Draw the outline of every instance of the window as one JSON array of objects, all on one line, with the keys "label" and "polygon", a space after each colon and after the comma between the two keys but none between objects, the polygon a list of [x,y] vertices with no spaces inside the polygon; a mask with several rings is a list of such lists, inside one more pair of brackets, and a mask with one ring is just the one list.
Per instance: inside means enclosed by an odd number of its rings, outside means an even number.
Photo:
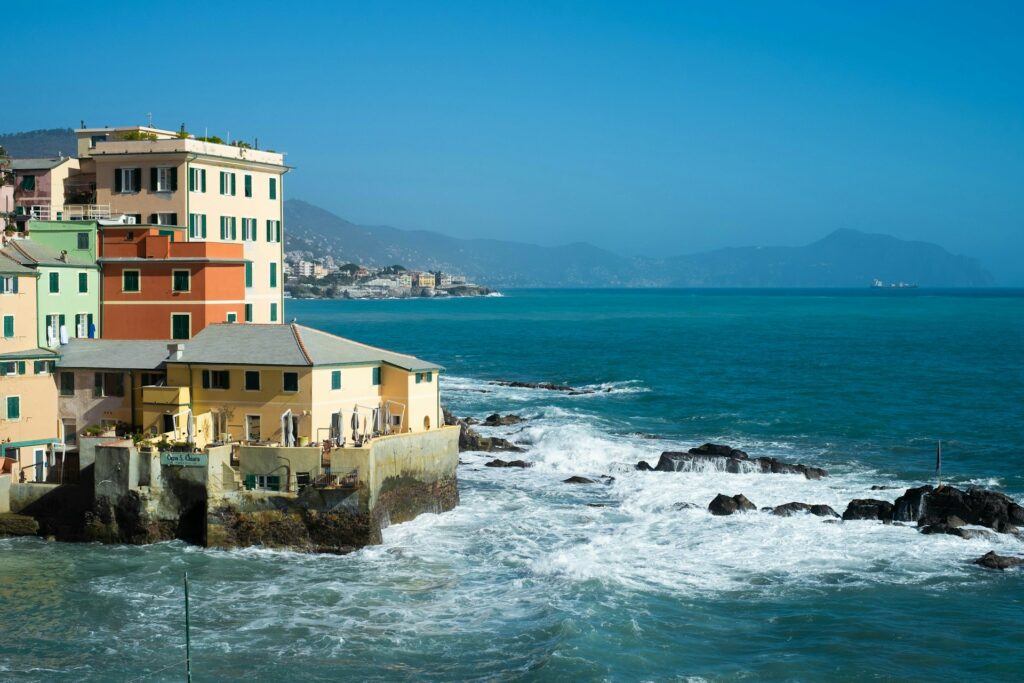
[{"label": "window", "polygon": [[142,174],[140,168],[115,168],[114,185],[114,189],[115,193],[135,193],[140,191]]},{"label": "window", "polygon": [[288,392],[298,392],[299,388],[298,376],[298,372],[283,372],[283,391]]},{"label": "window", "polygon": [[207,235],[207,229],[206,214],[189,214],[189,234],[190,238],[196,238],[205,239]]},{"label": "window", "polygon": [[260,391],[260,371],[245,371],[244,379],[245,383],[245,390],[250,391]]},{"label": "window", "polygon": [[6,399],[6,418],[9,420],[20,420],[20,396],[8,396]]},{"label": "window", "polygon": [[190,292],[190,278],[191,272],[188,270],[172,270],[172,292]]},{"label": "window", "polygon": [[253,322],[253,304],[244,304],[244,316],[245,322]]},{"label": "window", "polygon": [[424,373],[416,373],[416,383],[426,382],[429,383],[433,381],[433,372],[426,372]]},{"label": "window", "polygon": [[340,370],[333,370],[331,374],[331,390],[340,390],[342,387],[342,379]]},{"label": "window", "polygon": [[95,327],[92,313],[80,313],[76,315],[75,324],[75,336],[79,338],[95,338]]},{"label": "window", "polygon": [[49,293],[59,293],[59,273],[55,272],[51,272],[49,275]]},{"label": "window", "polygon": [[37,375],[43,375],[52,373],[54,371],[55,361],[37,360],[33,364],[33,372]]},{"label": "window", "polygon": [[172,167],[157,167],[150,170],[150,190],[154,192],[173,192],[177,190],[177,169]]},{"label": "window", "polygon": [[270,262],[270,287],[273,288],[277,286],[277,262]]},{"label": "window", "polygon": [[0,277],[0,294],[18,294],[18,276],[9,276],[7,277]]},{"label": "window", "polygon": [[242,237],[243,241],[257,241],[257,220],[254,218],[242,218]]},{"label": "window", "polygon": [[247,174],[244,177],[244,197],[250,198],[253,196],[252,191],[252,176]]},{"label": "window", "polygon": [[190,314],[171,314],[171,339],[188,339],[190,336]]},{"label": "window", "polygon": [[21,181],[21,189],[24,191],[34,191],[36,188],[36,175],[23,175]]},{"label": "window", "polygon": [[[245,287],[252,287],[253,283],[253,271],[252,262],[245,262]],[[246,321],[252,321],[248,316]]]},{"label": "window", "polygon": [[278,303],[270,303],[270,322],[277,322],[278,318]]},{"label": "window", "polygon": [[228,312],[226,318],[226,322],[230,323],[234,323],[237,322],[237,313],[235,312]]},{"label": "window", "polygon": [[376,386],[380,385],[381,381],[381,367],[376,367],[372,369],[372,385]]},{"label": "window", "polygon": [[234,217],[230,217],[222,216],[220,219],[220,235],[222,240],[237,240],[237,219]]},{"label": "window", "polygon": [[206,193],[206,169],[189,168],[189,190],[195,192]]},{"label": "window", "polygon": [[270,220],[266,220],[266,230],[267,242],[271,243],[280,242],[281,240],[281,225],[280,221]]},{"label": "window", "polygon": [[277,178],[269,178],[269,199],[273,200],[277,199]]},{"label": "window", "polygon": [[165,374],[161,373],[141,373],[140,378],[141,386],[164,386],[166,378]]},{"label": "window", "polygon": [[83,272],[78,274],[78,289],[79,293],[88,293],[88,274]]},{"label": "window", "polygon": [[89,233],[85,232],[78,232],[77,235],[77,249],[82,250],[89,250]]},{"label": "window", "polygon": [[14,337],[15,332],[14,315],[3,315],[3,338],[8,339]]},{"label": "window", "polygon": [[77,446],[77,426],[74,419],[64,418],[62,422],[64,438],[64,443],[69,446]]},{"label": "window", "polygon": [[103,142],[108,140],[108,134],[90,135],[90,143],[89,145],[90,149],[94,148],[98,142]]},{"label": "window", "polygon": [[[150,223],[156,225],[177,225],[177,213],[154,213],[150,215]],[[173,241],[173,232],[169,233],[172,237],[171,241]]]},{"label": "window", "polygon": [[17,363],[12,361],[10,362],[0,362],[0,376],[13,375],[17,373]]},{"label": "window", "polygon": [[59,374],[60,386],[60,396],[73,396],[75,393],[75,376],[73,372],[64,371]]},{"label": "window", "polygon": [[140,292],[140,270],[122,270],[122,292],[132,292],[130,293]]},{"label": "window", "polygon": [[202,387],[206,389],[230,389],[230,372],[227,370],[202,370]]},{"label": "window", "polygon": [[236,196],[236,174],[222,171],[220,174],[220,194],[228,196]]},{"label": "window", "polygon": [[94,374],[94,397],[123,397],[125,394],[124,374],[120,373],[102,373],[98,372]]}]

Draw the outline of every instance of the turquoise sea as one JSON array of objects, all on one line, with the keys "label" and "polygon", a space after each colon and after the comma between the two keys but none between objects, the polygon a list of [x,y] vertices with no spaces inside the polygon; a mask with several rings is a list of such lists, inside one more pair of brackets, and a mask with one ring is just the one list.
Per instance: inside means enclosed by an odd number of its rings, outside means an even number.
[{"label": "turquoise sea", "polygon": [[[262,550],[210,551],[174,543],[141,548],[59,544],[35,540],[0,540],[0,680],[182,680],[184,644],[181,574],[192,577],[193,680],[635,681],[1024,680],[1024,571],[992,572],[970,563],[988,550],[1024,556],[1024,541],[1004,534],[994,541],[920,535],[913,527],[864,522],[826,523],[817,517],[711,516],[702,509],[673,509],[679,501],[705,506],[718,493],[743,493],[760,507],[795,501],[828,504],[841,512],[851,498],[895,498],[902,489],[871,491],[872,485],[905,487],[934,481],[934,442],[944,442],[944,478],[959,486],[982,485],[1024,500],[1024,291],[864,291],[511,291],[501,298],[375,301],[290,301],[285,316],[339,334],[435,360],[448,368],[442,378],[443,402],[461,416],[515,412],[527,422],[489,431],[525,446],[531,470],[486,469],[487,454],[464,453],[459,471],[462,503],[456,510],[388,528],[383,545],[338,558]],[[709,440],[829,469],[830,476],[817,482],[790,475],[636,472],[634,463]],[[600,390],[587,396],[494,386],[489,380],[552,381]],[[564,485],[569,475],[616,477],[610,484]]]}]

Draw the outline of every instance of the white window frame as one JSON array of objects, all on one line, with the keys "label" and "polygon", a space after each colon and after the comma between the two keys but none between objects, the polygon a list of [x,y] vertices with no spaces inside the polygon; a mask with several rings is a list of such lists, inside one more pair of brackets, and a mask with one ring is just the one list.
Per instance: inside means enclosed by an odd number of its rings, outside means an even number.
[{"label": "white window frame", "polygon": [[176,224],[171,220],[175,213],[171,212],[164,212],[160,213],[156,213],[156,225],[172,225]]},{"label": "white window frame", "polygon": [[75,316],[75,326],[76,338],[88,338],[88,313],[77,313]]},{"label": "white window frame", "polygon": [[140,188],[134,186],[134,174],[135,168],[119,168],[118,171],[121,175],[121,194],[130,194],[139,192]]},{"label": "white window frame", "polygon": [[160,192],[167,193],[172,192],[172,172],[177,170],[173,167],[156,167],[157,175],[156,192]]}]

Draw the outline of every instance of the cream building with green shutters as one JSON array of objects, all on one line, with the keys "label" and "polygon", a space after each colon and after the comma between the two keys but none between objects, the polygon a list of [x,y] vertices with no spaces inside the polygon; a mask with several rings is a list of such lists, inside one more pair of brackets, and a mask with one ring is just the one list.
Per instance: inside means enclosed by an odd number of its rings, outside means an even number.
[{"label": "cream building with green shutters", "polygon": [[197,140],[187,134],[146,127],[86,128],[77,131],[82,172],[95,178],[96,204],[112,215],[126,214],[139,223],[188,227],[190,240],[242,243],[247,262],[245,301],[240,303],[244,321],[262,323],[283,322],[283,175],[288,171],[283,154],[227,144]]}]

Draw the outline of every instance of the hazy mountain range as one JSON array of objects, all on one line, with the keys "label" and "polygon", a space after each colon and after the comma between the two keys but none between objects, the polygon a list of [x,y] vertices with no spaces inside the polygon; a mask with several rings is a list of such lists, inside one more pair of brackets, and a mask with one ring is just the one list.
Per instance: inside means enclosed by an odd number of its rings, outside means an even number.
[{"label": "hazy mountain range", "polygon": [[619,255],[586,243],[552,247],[488,239],[458,239],[435,232],[401,230],[387,226],[360,226],[304,201],[293,199],[285,202],[286,249],[333,256],[337,260],[380,266],[401,264],[413,269],[438,270],[464,274],[480,283],[498,287],[867,287],[874,278],[917,283],[924,287],[968,287],[992,285],[993,278],[975,259],[951,254],[938,245],[851,230],[838,230],[804,247],[740,247],[658,259]]},{"label": "hazy mountain range", "polygon": [[[969,287],[993,285],[993,278],[975,259],[951,254],[938,245],[849,230],[839,230],[803,247],[740,247],[657,259],[618,254],[584,243],[553,247],[489,239],[459,239],[435,232],[404,230],[390,227],[357,225],[309,203],[294,198],[285,202],[286,248],[333,256],[337,260],[373,265],[400,264],[413,269],[447,271],[466,275],[481,284],[505,287],[865,287],[874,279],[913,282],[925,287]],[[72,129],[48,129],[0,135],[0,143],[13,157],[39,157],[74,154],[77,145]]]}]

